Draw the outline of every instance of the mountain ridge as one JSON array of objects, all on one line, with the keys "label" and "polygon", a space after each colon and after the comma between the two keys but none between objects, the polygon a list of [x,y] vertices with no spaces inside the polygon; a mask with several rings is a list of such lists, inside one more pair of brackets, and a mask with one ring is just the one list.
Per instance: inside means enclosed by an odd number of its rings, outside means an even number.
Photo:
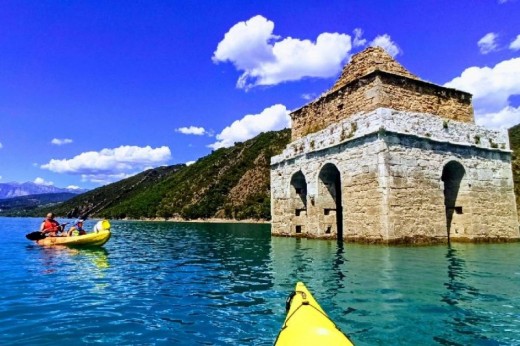
[{"label": "mountain ridge", "polygon": [[22,183],[14,182],[10,182],[6,183],[0,183],[0,199],[12,198],[24,196],[43,194],[54,193],[69,193],[78,194],[83,193],[87,191],[86,189],[81,189],[61,188],[51,185],[37,184],[33,182],[26,182]]}]

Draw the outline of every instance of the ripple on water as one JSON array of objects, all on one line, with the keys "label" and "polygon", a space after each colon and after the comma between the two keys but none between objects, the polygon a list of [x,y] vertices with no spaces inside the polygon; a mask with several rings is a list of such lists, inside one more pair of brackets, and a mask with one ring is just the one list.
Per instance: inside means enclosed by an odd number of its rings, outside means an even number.
[{"label": "ripple on water", "polygon": [[32,245],[23,238],[24,233],[39,226],[40,219],[0,219],[0,230],[6,234],[6,245],[0,248],[0,272],[3,288],[0,293],[0,344],[41,345],[71,344],[144,345],[176,344],[189,345],[272,345],[285,316],[285,299],[297,281],[304,281],[329,315],[359,345],[376,345],[392,341],[397,344],[487,345],[520,344],[520,309],[519,286],[520,244],[413,247],[364,246],[312,240],[270,237],[268,225],[237,225],[113,222],[113,237],[101,250],[45,248]]}]

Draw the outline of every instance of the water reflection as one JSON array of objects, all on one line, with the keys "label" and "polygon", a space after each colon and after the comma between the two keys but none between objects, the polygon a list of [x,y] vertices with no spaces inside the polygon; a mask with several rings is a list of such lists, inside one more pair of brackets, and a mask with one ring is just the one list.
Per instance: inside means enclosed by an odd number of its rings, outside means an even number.
[{"label": "water reflection", "polygon": [[[454,245],[449,245],[447,249],[445,257],[447,262],[447,280],[444,284],[446,290],[442,297],[441,301],[448,305],[447,313],[449,317],[446,321],[448,329],[443,331],[441,335],[436,336],[432,339],[443,345],[483,344],[490,345],[498,344],[498,342],[492,340],[485,335],[485,330],[484,326],[490,323],[489,317],[485,315],[485,312],[478,311],[475,303],[482,297],[479,289],[471,285],[469,277],[470,270],[464,257],[466,253],[460,244],[461,249],[457,249]],[[461,344],[462,340],[466,341]]]},{"label": "water reflection", "polygon": [[[109,251],[104,248],[72,248],[65,246],[57,246],[43,247],[37,246],[41,251],[41,257],[39,258],[40,266],[43,274],[50,274],[59,272],[61,267],[71,263],[77,260],[81,262],[88,260],[87,262],[90,263],[90,267],[102,270],[108,269],[110,266],[108,258]],[[89,269],[84,267],[78,267],[78,269]]]},{"label": "water reflection", "polygon": [[332,265],[332,270],[335,275],[336,281],[336,286],[339,290],[345,288],[345,285],[343,281],[347,278],[346,274],[347,270],[343,268],[344,264],[348,261],[345,257],[345,246],[342,240],[341,241],[336,242],[336,251]]}]

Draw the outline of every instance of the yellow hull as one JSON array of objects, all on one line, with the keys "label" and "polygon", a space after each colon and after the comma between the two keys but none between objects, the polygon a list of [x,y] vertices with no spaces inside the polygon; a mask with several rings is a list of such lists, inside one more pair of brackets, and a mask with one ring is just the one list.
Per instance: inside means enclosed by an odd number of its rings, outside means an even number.
[{"label": "yellow hull", "polygon": [[78,247],[83,246],[87,247],[92,246],[103,246],[110,238],[111,232],[106,230],[100,232],[68,237],[48,237],[44,239],[37,240],[37,244],[47,246],[61,245],[68,246],[73,246]]},{"label": "yellow hull", "polygon": [[329,345],[339,346],[344,345],[353,345],[351,341],[340,331],[319,305],[302,282],[298,282],[293,297],[289,302],[290,306],[284,323],[276,341],[274,346],[297,345],[320,345],[324,346]]}]

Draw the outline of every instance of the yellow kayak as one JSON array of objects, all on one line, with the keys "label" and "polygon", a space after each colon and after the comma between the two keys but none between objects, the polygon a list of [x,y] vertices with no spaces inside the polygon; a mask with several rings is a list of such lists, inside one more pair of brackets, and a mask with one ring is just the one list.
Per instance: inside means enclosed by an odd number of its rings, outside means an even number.
[{"label": "yellow kayak", "polygon": [[295,290],[288,299],[287,304],[288,312],[284,323],[275,343],[275,346],[296,345],[332,345],[337,346],[353,344],[341,330],[336,326],[319,305],[302,282],[297,282]]},{"label": "yellow kayak", "polygon": [[47,246],[55,245],[78,246],[101,246],[105,244],[109,239],[111,235],[111,231],[104,231],[97,233],[89,233],[84,235],[60,237],[47,237],[43,239],[37,240],[37,244]]},{"label": "yellow kayak", "polygon": [[68,236],[46,237],[47,238],[36,240],[37,244],[47,246],[59,245],[80,247],[101,246],[105,244],[109,240],[111,235],[110,228],[110,223],[106,220],[102,220],[97,223],[94,228],[93,232],[82,235],[72,236]]}]

